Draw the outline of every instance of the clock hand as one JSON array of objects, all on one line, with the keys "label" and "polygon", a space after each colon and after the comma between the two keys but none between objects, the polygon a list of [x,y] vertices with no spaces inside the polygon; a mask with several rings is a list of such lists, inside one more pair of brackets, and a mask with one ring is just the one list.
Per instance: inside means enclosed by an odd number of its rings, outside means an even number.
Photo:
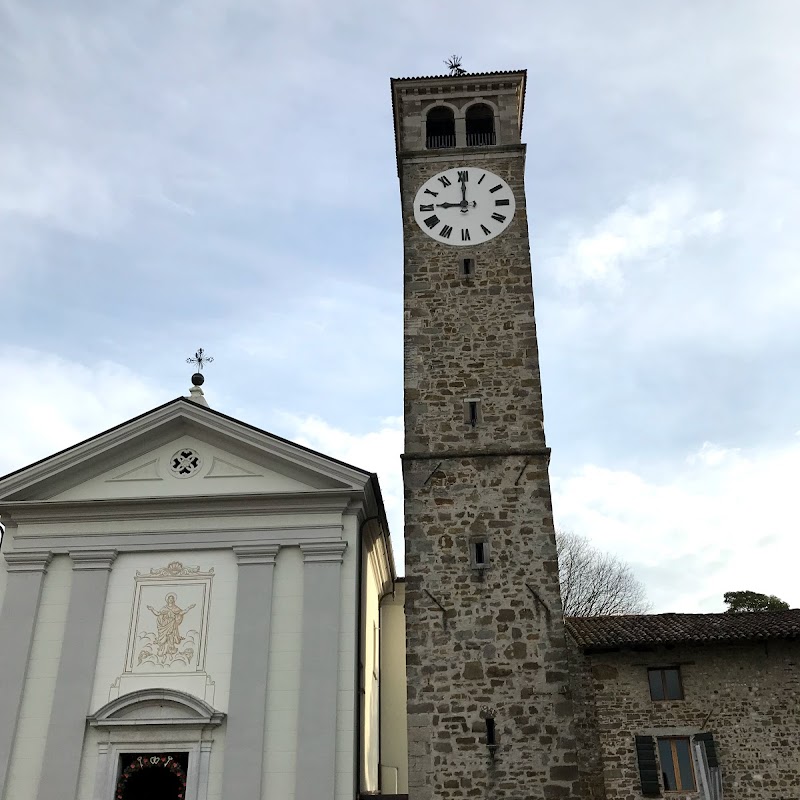
[{"label": "clock hand", "polygon": [[[461,184],[462,196],[462,200],[460,206],[461,213],[466,213],[470,205],[466,198],[466,181],[462,180]],[[476,205],[473,201],[472,206]]]},{"label": "clock hand", "polygon": [[469,207],[476,207],[477,203],[474,201],[470,202],[446,203],[436,204],[436,207],[443,208],[454,208],[456,207],[462,209],[462,211]]}]

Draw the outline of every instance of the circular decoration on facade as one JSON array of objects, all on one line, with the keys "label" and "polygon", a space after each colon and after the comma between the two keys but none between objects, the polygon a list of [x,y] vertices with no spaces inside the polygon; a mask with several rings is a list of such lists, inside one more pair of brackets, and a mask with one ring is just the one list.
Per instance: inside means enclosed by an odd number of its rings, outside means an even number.
[{"label": "circular decoration on facade", "polygon": [[[131,789],[136,797],[141,796],[138,790],[144,789],[147,784],[153,784],[161,789],[170,788],[169,794],[173,796],[178,800],[185,800],[187,780],[185,769],[172,755],[158,755],[143,755],[132,759],[123,769],[118,780],[115,795],[115,800],[128,800],[131,793],[127,790]],[[142,783],[142,778],[147,778],[146,783]],[[148,789],[154,788],[147,785]]]},{"label": "circular decoration on facade", "polygon": [[179,450],[171,457],[169,466],[172,474],[179,478],[188,478],[195,474],[199,469],[202,463],[201,457],[195,450],[187,448]]}]

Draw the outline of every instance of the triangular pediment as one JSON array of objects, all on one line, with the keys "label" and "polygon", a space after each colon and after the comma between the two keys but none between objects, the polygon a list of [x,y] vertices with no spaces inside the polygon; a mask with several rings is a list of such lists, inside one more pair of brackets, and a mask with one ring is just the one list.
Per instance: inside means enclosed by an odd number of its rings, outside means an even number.
[{"label": "triangular pediment", "polygon": [[363,489],[370,477],[369,473],[300,446],[180,397],[165,405],[50,457],[0,479],[0,499],[39,501],[104,500],[158,497],[206,496],[220,494],[278,494]]}]

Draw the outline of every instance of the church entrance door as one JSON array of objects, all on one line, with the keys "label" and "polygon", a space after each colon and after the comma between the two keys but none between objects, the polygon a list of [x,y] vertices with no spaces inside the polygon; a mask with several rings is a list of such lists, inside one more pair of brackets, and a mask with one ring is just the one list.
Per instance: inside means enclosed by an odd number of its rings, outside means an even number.
[{"label": "church entrance door", "polygon": [[179,754],[123,754],[121,758],[121,771],[114,796],[115,800],[185,800],[186,786],[186,768],[188,760],[187,753]]}]

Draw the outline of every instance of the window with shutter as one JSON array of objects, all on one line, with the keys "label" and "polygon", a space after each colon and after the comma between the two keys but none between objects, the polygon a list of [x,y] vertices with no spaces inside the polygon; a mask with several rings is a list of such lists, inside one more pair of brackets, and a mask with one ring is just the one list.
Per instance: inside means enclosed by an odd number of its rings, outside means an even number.
[{"label": "window with shutter", "polygon": [[655,743],[653,737],[647,736],[635,736],[635,742],[637,761],[640,777],[642,794],[646,797],[658,797],[662,795],[659,782]]},{"label": "window with shutter", "polygon": [[714,769],[719,767],[718,757],[715,742],[712,733],[701,733],[694,736],[695,740],[704,742],[708,764],[709,768]]}]

